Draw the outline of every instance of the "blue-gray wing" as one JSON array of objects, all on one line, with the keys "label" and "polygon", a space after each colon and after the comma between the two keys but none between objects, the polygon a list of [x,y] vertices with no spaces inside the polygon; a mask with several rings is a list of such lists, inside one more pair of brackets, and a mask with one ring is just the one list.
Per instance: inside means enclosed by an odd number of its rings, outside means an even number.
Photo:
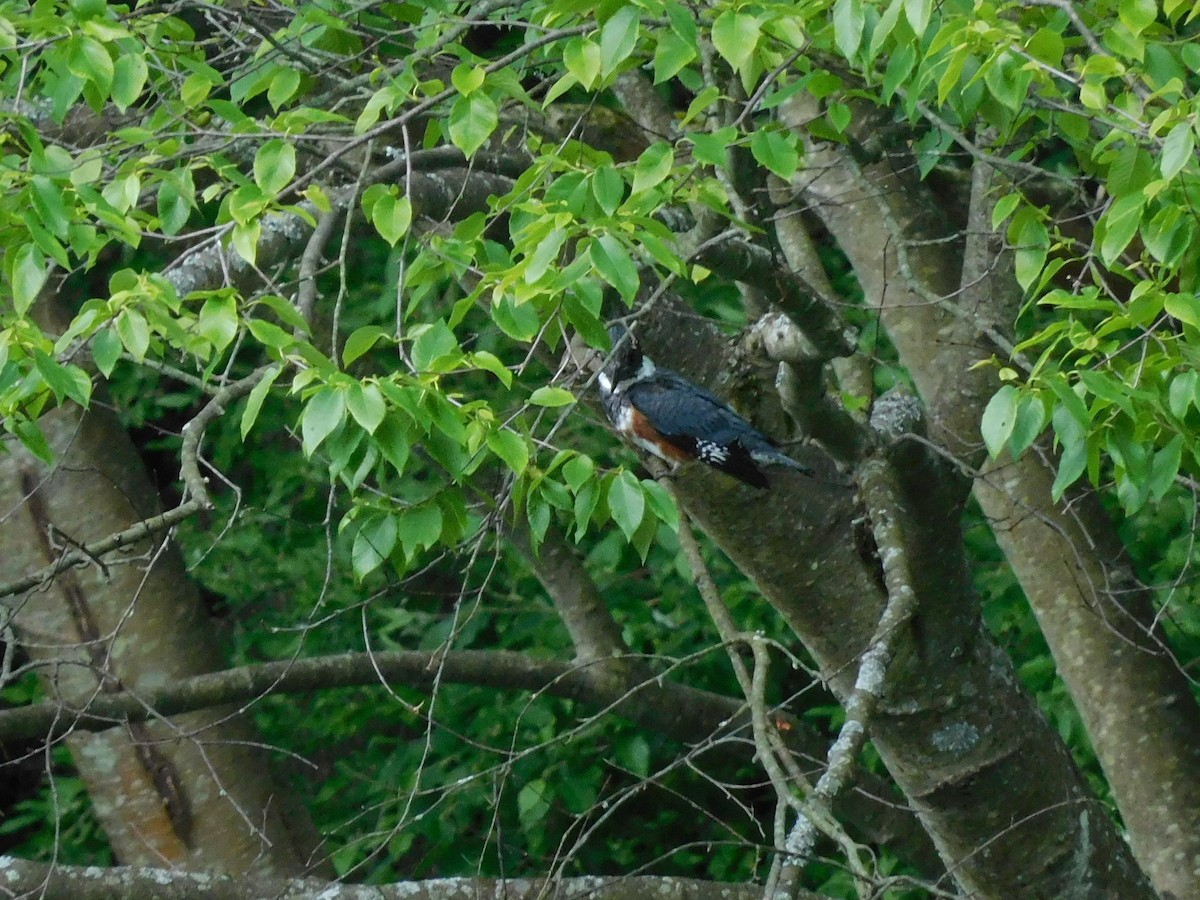
[{"label": "blue-gray wing", "polygon": [[757,487],[768,487],[768,481],[757,463],[775,463],[809,471],[778,451],[767,438],[715,396],[676,373],[660,369],[649,379],[630,385],[626,396],[664,438],[684,451],[706,463]]}]

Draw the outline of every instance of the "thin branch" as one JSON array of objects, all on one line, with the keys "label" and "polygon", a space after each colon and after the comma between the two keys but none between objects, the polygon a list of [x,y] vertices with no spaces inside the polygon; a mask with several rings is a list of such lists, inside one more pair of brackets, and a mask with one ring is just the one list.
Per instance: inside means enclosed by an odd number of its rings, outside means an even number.
[{"label": "thin branch", "polygon": [[84,545],[79,549],[66,552],[55,562],[19,579],[0,585],[0,599],[40,586],[73,566],[88,563],[111,551],[137,543],[157,532],[168,529],[185,520],[205,507],[197,499],[191,499],[164,513],[144,520],[106,538]]},{"label": "thin branch", "polygon": [[[868,875],[858,859],[858,848],[825,805],[814,811],[810,802],[800,798],[798,791],[809,792],[809,783],[785,745],[766,707],[764,695],[766,670],[769,661],[762,638],[742,635],[736,627],[705,563],[688,518],[681,505],[681,519],[679,533],[680,543],[691,568],[699,591],[725,645],[735,674],[750,707],[757,758],[776,791],[778,806],[796,810],[803,821],[811,821],[843,848],[855,872],[864,878]],[[746,643],[753,653],[755,664],[753,676],[747,669],[736,649],[739,643]]]},{"label": "thin branch", "polygon": [[297,309],[307,323],[312,324],[317,297],[317,281],[318,271],[325,249],[332,236],[341,209],[333,208],[321,214],[316,227],[309,239],[301,256],[299,268],[299,280],[297,302]]},{"label": "thin branch", "polygon": [[183,426],[182,433],[180,476],[186,486],[191,497],[203,509],[208,510],[214,507],[207,490],[207,484],[199,469],[199,454],[200,444],[208,426],[225,413],[227,405],[247,394],[275,367],[273,363],[259,368],[244,378],[226,385],[216,392],[198,414]]}]

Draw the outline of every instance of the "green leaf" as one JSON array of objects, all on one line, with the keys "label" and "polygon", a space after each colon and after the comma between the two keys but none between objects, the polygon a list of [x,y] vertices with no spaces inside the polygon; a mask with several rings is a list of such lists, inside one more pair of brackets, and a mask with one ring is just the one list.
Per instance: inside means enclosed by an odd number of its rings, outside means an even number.
[{"label": "green leaf", "polygon": [[468,355],[467,361],[475,367],[491,373],[506,387],[511,387],[513,376],[512,371],[505,366],[501,360],[489,351],[476,351]]},{"label": "green leaf", "polygon": [[106,378],[110,376],[122,352],[122,342],[112,328],[106,328],[97,332],[91,339],[91,347],[92,357],[98,369]]},{"label": "green leaf", "polygon": [[1168,294],[1164,302],[1164,308],[1167,313],[1180,321],[1200,330],[1200,299],[1191,294]]},{"label": "green leaf", "polygon": [[1045,378],[1044,382],[1053,391],[1060,402],[1059,406],[1055,408],[1053,418],[1056,432],[1061,440],[1066,426],[1063,416],[1072,423],[1074,427],[1082,431],[1088,428],[1091,422],[1089,411],[1079,396],[1060,375]]},{"label": "green leaf", "polygon": [[1200,379],[1200,372],[1194,369],[1190,369],[1177,375],[1172,379],[1168,393],[1168,403],[1171,413],[1177,418],[1182,419],[1188,411],[1189,406],[1196,402],[1196,389]]},{"label": "green leaf", "polygon": [[1000,225],[1013,213],[1020,204],[1023,198],[1021,194],[1017,193],[1012,193],[1004,196],[997,201],[992,211],[992,225],[993,229],[998,229]]},{"label": "green leaf", "polygon": [[411,450],[411,446],[408,435],[408,430],[401,416],[394,413],[385,418],[375,432],[374,436],[376,444],[383,455],[392,465],[397,473],[402,473],[406,466]]},{"label": "green leaf", "polygon": [[845,57],[852,60],[861,45],[865,26],[865,14],[861,0],[836,0],[833,10],[833,22],[835,42]]},{"label": "green leaf", "polygon": [[214,347],[219,352],[232,342],[238,331],[239,324],[236,299],[231,295],[209,297],[201,309],[197,322],[197,329]]},{"label": "green leaf", "polygon": [[13,431],[26,449],[36,457],[49,464],[54,463],[54,453],[36,421],[21,420],[13,427]]},{"label": "green leaf", "polygon": [[356,383],[351,385],[347,392],[346,400],[348,409],[351,415],[362,428],[369,433],[374,433],[384,419],[386,412],[386,405],[382,395],[377,385],[369,382],[364,384]]},{"label": "green leaf", "polygon": [[649,744],[643,735],[635,733],[624,739],[617,742],[614,748],[618,763],[640,778],[646,777],[649,773],[650,761],[651,757]]},{"label": "green leaf", "polygon": [[780,178],[786,180],[790,179],[795,173],[799,164],[799,156],[791,140],[780,132],[759,127],[754,133],[751,139],[751,151],[756,160]]},{"label": "green leaf", "polygon": [[397,196],[395,187],[382,185],[373,185],[363,194],[362,205],[379,234],[393,247],[408,232],[412,219],[412,208],[410,198]]},{"label": "green leaf", "polygon": [[1116,199],[1103,218],[1102,223],[1104,234],[1099,253],[1107,266],[1115,263],[1128,245],[1141,224],[1143,211],[1148,200],[1141,190]]},{"label": "green leaf", "polygon": [[235,250],[241,258],[251,265],[255,264],[257,248],[261,229],[258,221],[235,224],[231,237],[231,242]]},{"label": "green leaf", "polygon": [[257,303],[267,307],[285,324],[301,332],[307,332],[310,327],[294,304],[284,298],[274,294],[266,294],[259,298]]},{"label": "green leaf", "polygon": [[599,505],[601,491],[597,482],[593,481],[583,485],[577,490],[573,509],[576,528],[575,533],[575,540],[577,544],[586,533],[592,517]]},{"label": "green leaf", "polygon": [[1176,125],[1164,140],[1159,161],[1160,170],[1164,179],[1171,179],[1181,171],[1193,158],[1195,148],[1194,137],[1194,132],[1190,121],[1183,121]]},{"label": "green leaf", "polygon": [[517,304],[510,297],[504,296],[493,308],[493,317],[498,327],[507,335],[519,341],[528,341],[534,338],[541,328],[541,321],[537,311],[531,303]]},{"label": "green leaf", "polygon": [[63,193],[64,186],[43,175],[35,175],[30,182],[33,206],[45,228],[58,238],[66,238],[71,220]]},{"label": "green leaf", "polygon": [[163,232],[169,235],[177,234],[187,222],[195,202],[195,194],[194,185],[190,171],[184,170],[164,174],[157,198],[157,209]]},{"label": "green leaf", "polygon": [[374,346],[380,339],[390,336],[391,332],[380,326],[370,325],[358,328],[347,338],[342,351],[343,364],[347,366],[360,357]]},{"label": "green leaf", "polygon": [[1083,473],[1087,464],[1087,446],[1085,441],[1081,441],[1065,446],[1060,458],[1058,471],[1051,490],[1051,496],[1054,502],[1058,502],[1068,488],[1076,482]]},{"label": "green leaf", "polygon": [[712,36],[713,46],[722,57],[727,60],[734,70],[740,72],[750,60],[755,50],[761,35],[761,28],[757,18],[751,15],[727,9],[717,17],[712,26]]},{"label": "green leaf", "polygon": [[142,53],[126,52],[120,55],[115,63],[111,94],[114,105],[122,113],[139,98],[148,77],[148,68]]},{"label": "green leaf", "polygon": [[296,69],[279,67],[273,74],[266,96],[273,110],[277,110],[293,97],[301,85],[301,74]]},{"label": "green leaf", "polygon": [[498,123],[498,113],[495,101],[483,92],[477,92],[467,96],[460,96],[451,108],[448,127],[450,139],[467,157],[471,157],[490,138]]},{"label": "green leaf", "polygon": [[578,493],[581,487],[592,480],[595,470],[595,465],[588,456],[577,456],[564,464],[562,469],[563,477],[573,492]]},{"label": "green leaf", "polygon": [[661,35],[656,46],[652,65],[654,70],[654,84],[660,84],[670,80],[699,55],[695,43],[690,43],[672,32],[668,32]]},{"label": "green leaf", "polygon": [[253,167],[255,183],[269,196],[277,195],[294,178],[296,167],[296,152],[292,145],[280,139],[272,139],[261,146],[255,156]]},{"label": "green leaf", "polygon": [[873,25],[870,44],[867,53],[868,58],[874,59],[887,40],[895,29],[899,18],[904,0],[891,0],[884,12]]},{"label": "green leaf", "polygon": [[116,331],[128,353],[139,362],[143,360],[148,349],[150,340],[150,330],[146,319],[138,310],[130,308],[122,311],[115,321]]},{"label": "green leaf", "polygon": [[555,228],[539,241],[533,253],[529,255],[523,274],[523,279],[526,284],[533,284],[542,278],[553,263],[557,262],[560,251],[568,236],[566,230],[561,228]]},{"label": "green leaf", "polygon": [[632,190],[633,196],[641,193],[660,183],[670,174],[674,161],[674,156],[672,147],[664,141],[657,141],[642,153],[635,166]]},{"label": "green leaf", "polygon": [[589,90],[594,88],[601,73],[601,51],[599,45],[587,38],[577,37],[568,42],[564,48],[563,59],[567,72],[575,78],[582,87]]},{"label": "green leaf", "polygon": [[428,371],[437,360],[457,350],[458,341],[454,333],[441,319],[418,331],[411,349],[411,361],[416,371]]},{"label": "green leaf", "polygon": [[1180,466],[1184,439],[1183,435],[1176,434],[1166,445],[1155,453],[1151,462],[1149,474],[1147,480],[1147,486],[1151,495],[1155,499],[1161,499],[1173,485]]},{"label": "green leaf", "polygon": [[530,397],[530,404],[546,407],[559,407],[569,405],[575,402],[575,397],[571,392],[561,388],[548,386],[543,386],[535,390]]},{"label": "green leaf", "polygon": [[518,811],[518,819],[521,829],[529,833],[539,833],[543,831],[542,823],[550,809],[550,793],[545,779],[535,779],[525,784],[520,790],[517,797]]},{"label": "green leaf", "polygon": [[1016,403],[1018,396],[1016,388],[1011,385],[1003,385],[991,399],[985,409],[981,422],[981,432],[991,458],[996,459],[1012,434],[1016,419]]},{"label": "green leaf", "polygon": [[598,167],[592,177],[592,192],[604,213],[611,216],[617,209],[623,200],[626,183],[619,172],[611,165],[603,165]]},{"label": "green leaf", "polygon": [[1036,212],[1027,207],[1016,212],[1009,228],[1009,236],[1016,246],[1014,265],[1015,275],[1020,286],[1026,290],[1030,290],[1033,284],[1039,279],[1048,255],[1049,241],[1048,231]]},{"label": "green leaf", "polygon": [[486,441],[488,447],[498,457],[518,476],[524,473],[529,461],[529,450],[526,442],[520,435],[508,430],[498,430],[488,434]]},{"label": "green leaf", "polygon": [[606,282],[613,286],[627,303],[631,303],[636,296],[640,283],[636,266],[626,249],[617,238],[610,234],[604,234],[590,244],[589,251],[597,272]]},{"label": "green leaf", "polygon": [[483,86],[486,76],[486,70],[480,66],[474,66],[464,63],[455,67],[451,74],[451,84],[461,95],[469,95]]},{"label": "green leaf", "polygon": [[48,271],[45,257],[34,244],[25,244],[13,254],[10,281],[12,287],[14,304],[17,314],[24,315],[41,290],[48,276]]},{"label": "green leaf", "polygon": [[1028,394],[1022,394],[1017,403],[1015,418],[1010,439],[1010,451],[1014,458],[1019,457],[1037,438],[1045,428],[1049,420],[1048,410],[1040,397]]},{"label": "green leaf", "polygon": [[608,493],[608,504],[611,516],[628,540],[632,540],[635,532],[642,521],[645,511],[645,496],[639,481],[633,474],[627,471],[622,471],[611,482]]},{"label": "green leaf", "polygon": [[65,398],[73,400],[81,406],[86,407],[90,398],[92,386],[89,376],[76,366],[61,364],[51,356],[36,349],[32,355],[36,370],[53,393],[57,402],[61,404]]},{"label": "green leaf", "polygon": [[604,75],[610,75],[632,53],[637,43],[640,21],[640,12],[634,4],[621,4],[617,10],[603,25],[600,35],[600,48],[601,70]]},{"label": "green leaf", "polygon": [[352,550],[352,565],[355,577],[360,580],[372,573],[387,559],[397,543],[399,528],[396,516],[384,513],[378,513],[365,517],[355,537]]},{"label": "green leaf", "polygon": [[923,34],[930,20],[934,0],[904,0],[904,8],[905,16],[915,34],[919,37]]},{"label": "green leaf", "polygon": [[837,133],[844,133],[851,122],[852,118],[852,112],[850,107],[846,104],[838,102],[829,102],[826,108],[826,117]]},{"label": "green leaf", "polygon": [[1155,21],[1158,12],[1156,0],[1123,0],[1117,6],[1118,14],[1121,22],[1127,26],[1132,34],[1136,36]]},{"label": "green leaf", "polygon": [[114,63],[108,50],[98,41],[88,36],[77,34],[70,41],[68,53],[68,68],[71,73],[84,80],[93,83],[102,95],[109,95],[114,76]]},{"label": "green leaf", "polygon": [[290,346],[296,342],[294,337],[272,322],[256,318],[247,320],[247,327],[254,338],[265,346],[280,349]]},{"label": "green leaf", "polygon": [[680,522],[679,512],[674,500],[663,485],[653,479],[643,479],[641,483],[650,508],[657,518],[673,530],[677,530]]},{"label": "green leaf", "polygon": [[694,147],[693,155],[697,161],[713,166],[726,167],[728,163],[728,153],[730,145],[737,140],[738,134],[737,129],[732,126],[726,126],[711,133],[697,132],[688,136]]},{"label": "green leaf", "polygon": [[404,547],[406,555],[411,556],[420,550],[436,545],[441,536],[443,525],[443,517],[440,509],[435,503],[427,503],[406,509],[399,520],[399,538]]},{"label": "green leaf", "polygon": [[302,444],[305,454],[310,457],[328,437],[343,424],[346,417],[346,391],[329,386],[324,386],[305,405],[301,426]]},{"label": "green leaf", "polygon": [[243,442],[252,428],[260,412],[262,405],[272,386],[282,371],[279,366],[272,366],[252,389],[248,395],[247,402],[240,421],[240,431]]}]

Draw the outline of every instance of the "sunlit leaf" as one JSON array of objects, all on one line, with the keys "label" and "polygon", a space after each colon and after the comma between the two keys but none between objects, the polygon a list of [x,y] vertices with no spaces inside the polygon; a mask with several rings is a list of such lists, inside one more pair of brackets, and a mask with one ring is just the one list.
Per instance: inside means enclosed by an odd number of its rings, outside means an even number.
[{"label": "sunlit leaf", "polygon": [[346,391],[327,386],[320,389],[305,405],[301,425],[302,443],[305,454],[311,456],[328,437],[344,423],[346,416]]}]

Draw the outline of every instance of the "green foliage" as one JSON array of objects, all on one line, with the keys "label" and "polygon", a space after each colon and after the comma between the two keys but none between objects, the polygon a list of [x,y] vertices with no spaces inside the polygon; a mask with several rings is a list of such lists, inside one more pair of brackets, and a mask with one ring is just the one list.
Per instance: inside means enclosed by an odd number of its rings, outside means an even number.
[{"label": "green foliage", "polygon": [[[1113,488],[1134,544],[1167,543],[1163,559],[1142,558],[1184,643],[1200,631],[1184,574],[1194,563],[1179,477],[1200,477],[1200,261],[1196,249],[1198,72],[1190,4],[1078,3],[1086,33],[1060,6],[920,0],[685,4],[671,0],[592,4],[547,0],[488,13],[487,28],[463,24],[470,10],[442,0],[395,4],[297,3],[228,52],[196,19],[155,7],[41,0],[0,7],[0,80],[7,98],[0,186],[9,200],[0,214],[0,420],[6,433],[43,459],[50,453],[37,421],[52,408],[105,394],[131,425],[167,432],[148,449],[179,453],[178,430],[220,389],[252,375],[253,385],[208,426],[204,443],[223,533],[182,526],[191,572],[219,601],[231,658],[239,662],[360,649],[500,648],[566,660],[573,651],[538,582],[496,536],[527,530],[536,553],[551,533],[567,535],[601,583],[627,644],[665,670],[681,659],[689,683],[735,692],[701,622],[675,537],[680,517],[665,489],[636,470],[560,362],[569,336],[606,351],[605,324],[666,280],[706,316],[740,325],[746,316],[735,288],[695,260],[663,212],[690,208],[713,234],[729,226],[757,236],[760,223],[738,221],[728,187],[750,167],[784,181],[806,171],[806,148],[783,114],[799,96],[816,101],[809,135],[878,155],[903,125],[922,174],[959,166],[956,138],[975,139],[1007,175],[994,199],[993,227],[1007,240],[1024,304],[1019,343],[980,425],[989,454],[1022,454],[1046,437],[1058,452],[1056,500],[1082,479]],[[423,874],[543,872],[564,853],[564,871],[633,870],[661,857],[669,870],[745,879],[756,865],[747,847],[762,840],[745,771],[722,771],[741,807],[700,823],[684,798],[703,788],[672,763],[685,749],[566,701],[449,685],[429,694],[384,685],[305,698],[266,697],[255,709],[268,740],[318,764],[302,781],[339,873],[374,882]],[[978,550],[991,624],[1023,662],[1022,674],[1091,773],[1096,769],[1031,618],[987,547]],[[631,123],[601,128],[625,73],[649,74],[675,119],[650,141],[630,140]],[[711,562],[742,627],[782,637],[784,628],[723,558]],[[871,310],[847,310],[882,389],[904,378]],[[181,276],[210,245],[231,249],[229,282],[183,293]],[[662,841],[649,850],[608,820],[592,829],[598,803],[632,809]],[[58,778],[81,848],[96,843],[74,783]],[[38,307],[67,274],[68,324],[51,330]],[[820,248],[839,296],[857,301],[859,289],[830,246]],[[322,215],[336,225],[315,258],[299,258]],[[814,889],[847,893],[846,874],[829,867],[814,874]],[[461,171],[497,175],[480,198],[454,180]],[[1054,189],[1071,180],[1089,183],[1090,205]],[[860,134],[864,114],[881,114],[880,135]],[[77,132],[85,113],[118,125]],[[45,795],[18,815],[46,815]],[[315,287],[316,310],[297,301]]]}]

